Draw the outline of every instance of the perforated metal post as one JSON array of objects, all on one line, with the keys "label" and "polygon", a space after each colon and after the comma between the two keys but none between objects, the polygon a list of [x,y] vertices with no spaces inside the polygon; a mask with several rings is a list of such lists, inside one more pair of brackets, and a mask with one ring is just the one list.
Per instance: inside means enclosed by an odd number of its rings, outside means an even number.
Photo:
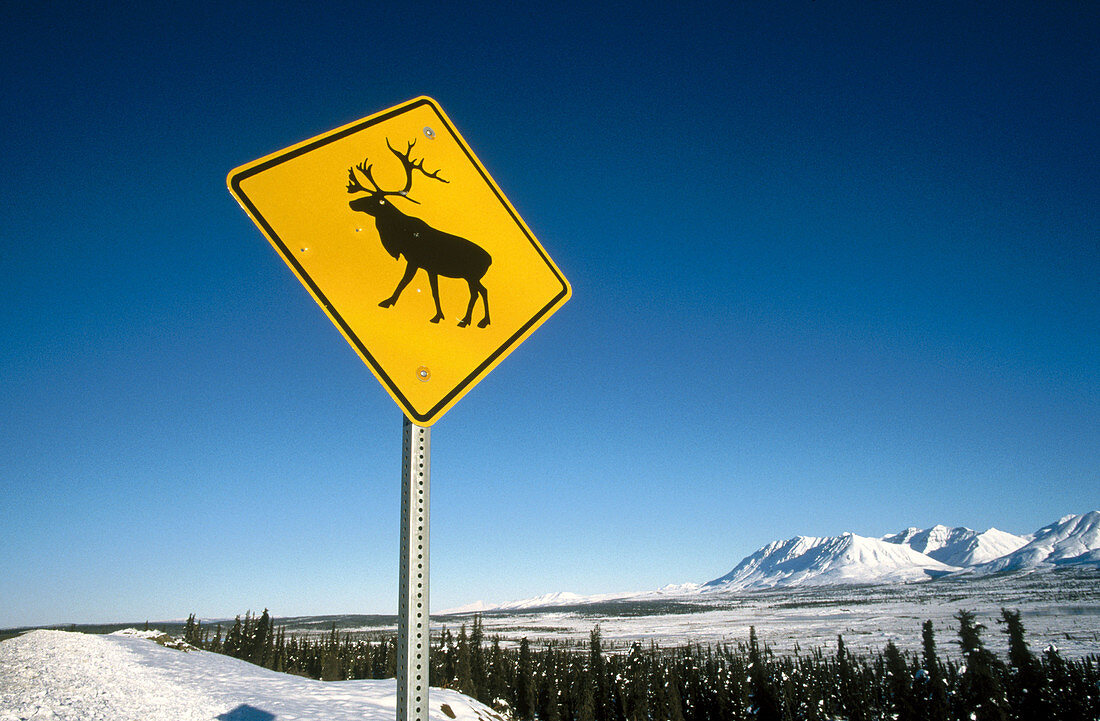
[{"label": "perforated metal post", "polygon": [[430,428],[415,425],[406,417],[403,423],[403,452],[400,587],[398,631],[397,704],[396,721],[428,721],[429,597],[429,542],[430,436]]}]

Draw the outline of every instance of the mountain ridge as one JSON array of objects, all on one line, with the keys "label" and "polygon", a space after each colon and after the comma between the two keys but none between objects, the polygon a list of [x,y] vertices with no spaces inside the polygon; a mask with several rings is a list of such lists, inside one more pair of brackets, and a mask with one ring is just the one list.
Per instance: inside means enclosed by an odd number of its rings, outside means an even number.
[{"label": "mountain ridge", "polygon": [[[796,537],[785,542],[773,542],[747,557],[726,575],[704,584],[705,589],[723,587],[729,590],[741,590],[839,583],[888,583],[920,581],[952,574],[982,574],[1078,564],[1090,564],[1100,562],[1100,510],[1081,514],[1070,514],[1026,536],[1018,536],[993,528],[980,532],[964,527],[949,528],[940,524],[925,530],[912,527],[880,539],[865,538],[850,533],[806,543],[807,537]],[[891,553],[885,546],[907,549],[915,555]],[[837,542],[846,538],[859,539],[857,548]],[[833,551],[827,558],[821,558],[823,546]]]},{"label": "mountain ridge", "polygon": [[1027,544],[1010,553],[974,567],[973,571],[977,573],[993,573],[1005,571],[1017,571],[1044,566],[1089,565],[1100,562],[1100,511],[1092,511],[1081,515],[1068,515],[1038,530]]},{"label": "mountain ridge", "polygon": [[896,535],[883,537],[884,541],[906,545],[914,550],[948,565],[960,567],[967,567],[993,560],[1016,550],[1029,542],[1035,535],[1019,536],[992,528],[980,533],[966,527],[949,528],[941,524],[924,530],[911,527]]},{"label": "mountain ridge", "polygon": [[1100,511],[1070,514],[1024,537],[992,528],[979,532],[969,528],[938,525],[925,529],[913,527],[877,539],[848,532],[828,537],[799,536],[771,542],[745,557],[730,572],[704,583],[672,584],[656,591],[629,593],[609,593],[587,596],[564,592],[496,605],[477,602],[445,613],[573,606],[600,602],[676,598],[689,599],[726,592],[804,586],[915,583],[949,576],[964,579],[969,575],[1048,570],[1068,566],[1100,566]]},{"label": "mountain ridge", "polygon": [[804,536],[773,542],[747,557],[727,574],[704,584],[703,589],[708,592],[809,585],[832,585],[841,583],[912,582],[950,573],[958,569],[916,551],[907,546],[845,532],[839,536],[821,538]]}]

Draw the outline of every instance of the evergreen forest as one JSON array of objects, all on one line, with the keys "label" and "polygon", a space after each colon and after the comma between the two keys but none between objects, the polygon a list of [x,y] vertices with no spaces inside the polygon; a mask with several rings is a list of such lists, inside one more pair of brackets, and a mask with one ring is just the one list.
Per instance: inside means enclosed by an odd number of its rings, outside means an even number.
[{"label": "evergreen forest", "polygon": [[[957,660],[939,652],[931,620],[923,623],[921,651],[909,653],[891,642],[871,656],[850,652],[839,635],[836,650],[815,649],[778,658],[751,628],[748,640],[734,645],[692,645],[670,648],[638,644],[606,649],[598,626],[591,631],[588,644],[565,645],[549,642],[534,648],[525,637],[516,645],[496,636],[486,639],[480,616],[454,633],[445,628],[433,640],[430,662],[431,685],[455,689],[479,700],[515,721],[1023,721],[1100,721],[1100,655],[1067,660],[1052,646],[1038,654],[1030,650],[1019,612],[1005,609],[995,623],[1008,638],[1007,658],[988,651],[982,635],[987,629],[969,610],[957,613]],[[334,624],[328,634],[288,635],[267,612],[237,618],[229,629],[204,627],[192,614],[184,628],[184,640],[192,646],[233,656],[278,671],[327,680],[394,678],[397,664],[396,639],[362,640],[338,633]]]}]

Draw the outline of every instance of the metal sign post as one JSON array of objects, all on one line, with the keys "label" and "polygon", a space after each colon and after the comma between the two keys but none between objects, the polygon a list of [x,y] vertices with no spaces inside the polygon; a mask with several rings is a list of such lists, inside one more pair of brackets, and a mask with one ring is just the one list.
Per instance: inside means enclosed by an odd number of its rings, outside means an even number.
[{"label": "metal sign post", "polygon": [[[234,169],[226,179],[230,192],[404,412],[404,436],[397,686],[397,721],[428,721],[429,670],[428,537],[430,426],[570,298],[571,286],[437,103],[430,98],[420,97],[298,143]],[[466,306],[441,304],[439,277],[447,284],[465,282]]]},{"label": "metal sign post", "polygon": [[430,428],[415,425],[405,416],[403,424],[400,578],[398,632],[397,699],[397,721],[428,721],[429,649],[430,643],[429,620],[429,561],[430,435]]}]

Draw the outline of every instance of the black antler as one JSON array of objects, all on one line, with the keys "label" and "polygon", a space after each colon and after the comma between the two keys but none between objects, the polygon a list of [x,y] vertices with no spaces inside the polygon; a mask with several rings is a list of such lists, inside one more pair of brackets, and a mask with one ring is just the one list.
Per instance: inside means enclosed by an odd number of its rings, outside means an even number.
[{"label": "black antler", "polygon": [[[383,192],[374,180],[371,174],[372,165],[368,165],[366,158],[363,162],[349,169],[348,174],[349,181],[347,187],[347,193],[365,192],[370,193],[379,193]],[[372,185],[374,189],[364,187],[359,181],[355,173],[355,169],[358,169]]]},{"label": "black antler", "polygon": [[[388,191],[382,190],[373,177],[371,172],[373,167],[366,159],[361,163],[349,169],[347,192],[352,193],[365,192],[377,195],[400,195],[413,202],[418,202],[406,196],[412,187],[414,170],[419,171],[427,177],[446,183],[450,182],[439,176],[440,170],[429,172],[423,169],[423,159],[415,160],[410,159],[411,151],[415,144],[415,140],[409,142],[406,151],[402,152],[392,147],[387,137],[387,146],[391,151],[401,162],[406,174],[406,183],[403,189],[396,191]],[[368,182],[373,186],[373,190],[362,185],[354,172],[357,168]]]},{"label": "black antler", "polygon": [[435,179],[445,183],[450,182],[438,176],[441,169],[433,172],[426,171],[423,167],[423,159],[416,161],[410,160],[411,151],[415,144],[415,140],[409,142],[406,151],[403,153],[395,149],[389,142],[387,137],[387,145],[391,151],[402,163],[405,169],[407,179],[405,188],[398,192],[402,195],[406,195],[412,186],[412,171],[417,170],[427,177]]}]

